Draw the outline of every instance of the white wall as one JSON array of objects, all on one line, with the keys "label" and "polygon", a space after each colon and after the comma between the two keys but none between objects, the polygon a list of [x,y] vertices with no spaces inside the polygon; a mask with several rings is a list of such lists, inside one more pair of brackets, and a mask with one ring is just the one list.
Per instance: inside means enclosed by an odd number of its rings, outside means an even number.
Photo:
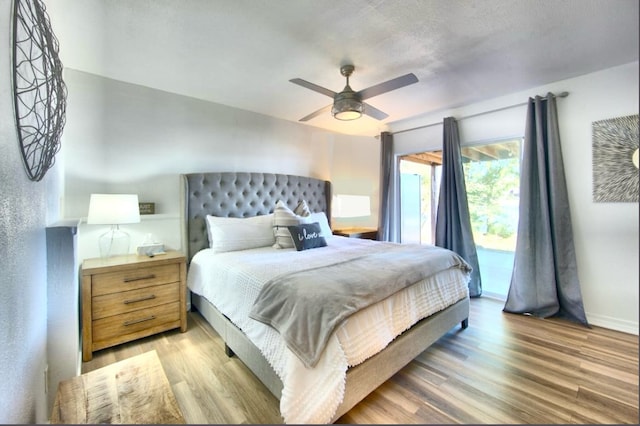
[{"label": "white wall", "polygon": [[13,93],[11,79],[10,38],[12,1],[0,0],[0,45],[0,135],[0,325],[0,423],[44,423],[48,418],[44,373],[47,362],[47,260],[45,230],[46,224],[57,220],[57,207],[60,194],[60,165],[56,164],[40,182],[33,182],[28,179],[22,163],[13,110]]},{"label": "white wall", "polygon": [[[254,171],[300,175],[331,179],[334,173],[341,178],[334,185],[335,193],[349,193],[364,190],[376,197],[377,179],[372,186],[368,175],[371,165],[377,177],[377,139],[337,135],[315,128],[229,107],[117,81],[66,68],[65,78],[69,91],[69,102],[67,110],[67,125],[63,138],[65,148],[65,190],[62,210],[65,218],[83,218],[87,216],[89,195],[94,192],[111,192],[138,193],[140,201],[156,202],[156,216],[142,217],[142,224],[122,226],[132,235],[132,252],[142,241],[146,233],[152,232],[169,248],[180,249],[179,215],[180,199],[179,173],[208,171]],[[99,256],[96,241],[104,226],[80,224],[78,247],[80,259]],[[333,160],[336,155],[345,160],[354,157],[355,168],[333,167]],[[363,156],[359,153],[367,144],[372,154]]]},{"label": "white wall", "polygon": [[[639,297],[638,290],[639,277],[638,268],[639,250],[638,203],[594,203],[592,199],[592,177],[591,124],[595,121],[638,113],[639,73],[638,62],[629,64],[531,89],[525,91],[452,110],[394,124],[391,128],[394,132],[433,123],[440,123],[445,116],[464,117],[525,102],[531,96],[568,91],[570,95],[557,101],[561,140],[572,215],[578,267],[587,318],[592,324],[638,334]],[[526,105],[458,121],[462,145],[490,140],[524,135]],[[442,126],[438,124],[423,129],[396,134],[394,140],[396,153],[403,154],[438,149],[442,147]]]},{"label": "white wall", "polygon": [[337,136],[333,151],[331,170],[331,179],[334,186],[334,194],[361,195],[369,196],[371,200],[371,216],[367,217],[347,218],[334,218],[332,224],[334,228],[357,226],[377,228],[378,224],[378,216],[380,185],[379,171],[380,165],[380,143],[378,139],[365,137]]}]

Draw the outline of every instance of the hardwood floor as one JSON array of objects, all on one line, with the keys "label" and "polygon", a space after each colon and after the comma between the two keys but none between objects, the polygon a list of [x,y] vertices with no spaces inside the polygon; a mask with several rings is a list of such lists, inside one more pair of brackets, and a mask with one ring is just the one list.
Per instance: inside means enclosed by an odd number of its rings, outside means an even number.
[{"label": "hardwood floor", "polygon": [[[560,320],[543,320],[531,317],[501,313],[503,303],[487,298],[471,299],[470,325],[466,330],[454,329],[341,418],[338,423],[413,423],[432,424],[455,423],[535,423],[540,424],[563,423],[638,423],[638,337],[597,327],[590,329]],[[197,312],[189,312],[188,332],[171,331],[97,352],[92,360],[83,364],[82,371],[86,372],[137,354],[156,349],[187,423],[282,423],[276,399],[237,358],[226,357],[222,340]]]}]

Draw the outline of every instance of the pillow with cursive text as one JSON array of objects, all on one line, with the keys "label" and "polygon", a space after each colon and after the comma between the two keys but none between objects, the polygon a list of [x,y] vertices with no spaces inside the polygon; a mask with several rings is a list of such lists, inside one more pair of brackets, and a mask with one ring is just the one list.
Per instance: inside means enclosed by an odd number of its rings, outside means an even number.
[{"label": "pillow with cursive text", "polygon": [[318,222],[289,226],[287,227],[290,233],[296,249],[298,251],[327,246],[326,240],[321,234],[321,228]]}]

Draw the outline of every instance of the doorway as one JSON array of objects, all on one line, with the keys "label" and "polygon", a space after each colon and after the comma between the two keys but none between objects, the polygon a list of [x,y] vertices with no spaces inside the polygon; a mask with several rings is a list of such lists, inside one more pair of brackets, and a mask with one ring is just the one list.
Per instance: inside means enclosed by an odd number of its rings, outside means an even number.
[{"label": "doorway", "polygon": [[[522,138],[516,138],[466,146],[461,148],[461,152],[470,213],[472,230],[478,254],[478,258],[483,285],[483,294],[505,300],[508,292],[513,265],[518,221],[520,157]],[[442,151],[433,151],[402,156],[400,159],[401,241],[425,244],[435,244],[435,228],[442,160]]]}]

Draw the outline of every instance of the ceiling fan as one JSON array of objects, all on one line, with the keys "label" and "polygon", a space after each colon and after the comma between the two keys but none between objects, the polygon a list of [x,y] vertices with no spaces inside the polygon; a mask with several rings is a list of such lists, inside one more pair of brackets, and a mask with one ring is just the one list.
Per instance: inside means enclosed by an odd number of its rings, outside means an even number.
[{"label": "ceiling fan", "polygon": [[341,74],[346,78],[346,85],[344,89],[338,93],[302,79],[296,78],[288,80],[293,83],[333,98],[333,103],[314,112],[300,119],[299,121],[307,121],[330,110],[334,118],[341,120],[353,120],[358,118],[363,114],[368,115],[378,120],[383,120],[389,115],[362,101],[373,97],[418,82],[417,77],[412,73],[407,74],[370,87],[357,92],[353,91],[349,85],[349,78],[356,68],[352,65],[343,65],[340,69]]}]

